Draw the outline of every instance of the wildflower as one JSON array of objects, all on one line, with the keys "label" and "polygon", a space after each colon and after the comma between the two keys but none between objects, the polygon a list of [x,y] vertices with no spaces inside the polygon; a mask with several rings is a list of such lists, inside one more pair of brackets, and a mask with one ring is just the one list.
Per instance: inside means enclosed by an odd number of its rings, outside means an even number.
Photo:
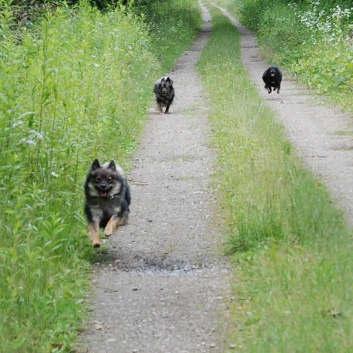
[{"label": "wildflower", "polygon": [[56,173],[54,172],[53,172],[51,172],[51,175],[57,178],[60,176]]},{"label": "wildflower", "polygon": [[38,132],[34,130],[30,130],[30,133],[32,133],[34,137],[35,137],[40,140],[43,140],[44,138],[43,134]]},{"label": "wildflower", "polygon": [[21,121],[16,121],[18,122],[13,123],[12,128],[17,128],[15,127],[23,125],[23,121],[19,120]]},{"label": "wildflower", "polygon": [[37,144],[34,140],[23,138],[22,137],[21,142],[22,142],[26,143],[30,145],[36,146]]},{"label": "wildflower", "polygon": [[43,134],[42,134],[38,132],[36,132],[36,136],[39,140],[43,140],[44,138]]}]

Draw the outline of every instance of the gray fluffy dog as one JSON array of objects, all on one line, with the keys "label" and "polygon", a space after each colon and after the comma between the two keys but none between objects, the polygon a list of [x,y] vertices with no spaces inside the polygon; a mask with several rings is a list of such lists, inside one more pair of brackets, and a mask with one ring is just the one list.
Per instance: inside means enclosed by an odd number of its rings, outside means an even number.
[{"label": "gray fluffy dog", "polygon": [[[156,96],[157,108],[160,113],[164,113],[167,114],[169,111],[170,105],[172,104],[174,97],[174,93],[173,82],[170,77],[166,76],[164,76],[155,82],[154,88],[153,92],[154,92]],[[163,112],[163,107],[165,107],[165,111]]]}]

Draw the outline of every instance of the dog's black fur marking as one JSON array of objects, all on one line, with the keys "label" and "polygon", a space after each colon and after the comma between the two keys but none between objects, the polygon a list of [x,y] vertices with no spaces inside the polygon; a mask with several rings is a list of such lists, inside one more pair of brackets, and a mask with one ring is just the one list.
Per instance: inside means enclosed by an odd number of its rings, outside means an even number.
[{"label": "dog's black fur marking", "polygon": [[282,74],[279,68],[277,67],[272,66],[267,69],[263,74],[262,78],[265,84],[264,88],[267,89],[269,94],[272,92],[272,87],[274,92],[276,89],[278,94],[279,94],[281,86],[282,76]]},{"label": "dog's black fur marking", "polygon": [[[154,92],[156,96],[157,108],[160,113],[164,113],[167,114],[169,111],[170,105],[172,104],[175,94],[173,86],[173,82],[169,76],[164,76],[155,82],[154,88],[153,92]],[[163,107],[165,107],[165,111],[163,112]]]},{"label": "dog's black fur marking", "polygon": [[85,204],[84,209],[88,224],[88,236],[92,239],[94,247],[100,247],[99,232],[99,228],[105,228],[105,233],[108,237],[117,230],[122,225],[126,224],[128,218],[131,199],[130,189],[125,176],[123,169],[113,161],[112,161],[101,166],[97,158],[92,164],[89,172],[87,175],[84,188],[85,194]]}]

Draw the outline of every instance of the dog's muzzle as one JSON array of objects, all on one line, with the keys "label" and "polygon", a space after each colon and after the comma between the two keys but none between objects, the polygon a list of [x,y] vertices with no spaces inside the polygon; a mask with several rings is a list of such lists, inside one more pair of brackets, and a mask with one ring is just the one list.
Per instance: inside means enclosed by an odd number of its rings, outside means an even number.
[{"label": "dog's muzzle", "polygon": [[102,197],[107,197],[110,187],[108,183],[104,181],[100,183],[99,183],[97,188],[98,188],[99,195]]}]

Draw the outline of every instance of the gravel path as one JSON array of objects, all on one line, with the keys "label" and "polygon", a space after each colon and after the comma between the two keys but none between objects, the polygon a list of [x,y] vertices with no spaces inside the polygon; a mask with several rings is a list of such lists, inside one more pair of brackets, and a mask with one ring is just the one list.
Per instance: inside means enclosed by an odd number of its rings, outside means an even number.
[{"label": "gravel path", "polygon": [[[211,176],[216,155],[209,147],[210,134],[207,117],[207,107],[199,76],[195,71],[195,64],[210,35],[210,14],[202,7],[204,20],[202,30],[193,47],[183,55],[169,74],[174,81],[176,96],[169,115],[160,115],[154,107],[150,111],[148,125],[136,156],[134,168],[129,176],[132,193],[131,217],[128,225],[122,228],[113,237],[107,254],[102,254],[100,263],[96,264],[94,275],[95,288],[92,319],[83,339],[88,353],[185,353],[234,351],[226,346],[227,316],[231,294],[232,272],[227,260],[221,253],[222,239],[219,223],[222,218],[219,214],[211,184]],[[226,11],[222,10],[232,21],[242,35],[242,60],[252,79],[264,98],[277,114],[285,127],[289,138],[298,149],[298,153],[306,164],[330,189],[334,198],[345,213],[349,222],[353,225],[353,188],[352,184],[353,152],[351,117],[336,110],[326,108],[316,97],[299,85],[285,73],[280,94],[268,94],[264,87],[260,76],[268,66],[260,58],[254,34],[242,26]]]},{"label": "gravel path", "polygon": [[132,193],[132,203],[129,224],[119,230],[111,239],[116,247],[109,246],[108,254],[102,255],[101,263],[96,265],[94,277],[95,293],[91,326],[85,337],[89,353],[127,353],[131,352],[146,353],[169,353],[223,352],[228,301],[231,296],[230,287],[231,272],[226,259],[221,253],[222,239],[221,232],[217,224],[221,217],[218,213],[211,182],[215,153],[208,147],[210,134],[207,117],[207,108],[199,76],[194,70],[200,54],[210,35],[210,17],[208,12],[203,8],[204,24],[200,34],[192,48],[183,55],[168,75],[173,79],[176,95],[170,114],[160,115],[154,105],[149,114],[149,122],[136,157],[134,167],[129,176]]}]

